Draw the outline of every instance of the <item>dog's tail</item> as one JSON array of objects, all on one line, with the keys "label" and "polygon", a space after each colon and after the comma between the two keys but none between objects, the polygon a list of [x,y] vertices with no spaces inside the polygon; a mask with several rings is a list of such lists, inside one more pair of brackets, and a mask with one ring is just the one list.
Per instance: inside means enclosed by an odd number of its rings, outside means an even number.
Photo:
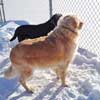
[{"label": "dog's tail", "polygon": [[4,73],[5,78],[10,79],[17,75],[17,72],[11,65]]},{"label": "dog's tail", "polygon": [[14,35],[10,40],[11,41],[15,40],[17,36],[16,31]]}]

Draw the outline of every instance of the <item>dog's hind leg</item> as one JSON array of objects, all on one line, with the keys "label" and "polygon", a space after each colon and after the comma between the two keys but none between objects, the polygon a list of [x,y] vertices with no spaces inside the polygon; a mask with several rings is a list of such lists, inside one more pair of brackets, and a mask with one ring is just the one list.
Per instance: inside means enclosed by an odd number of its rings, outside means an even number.
[{"label": "dog's hind leg", "polygon": [[33,88],[28,86],[28,84],[26,84],[27,79],[32,75],[32,68],[27,68],[29,69],[24,69],[24,70],[20,72],[20,80],[19,80],[21,84],[26,90],[27,91],[31,93],[33,93]]}]

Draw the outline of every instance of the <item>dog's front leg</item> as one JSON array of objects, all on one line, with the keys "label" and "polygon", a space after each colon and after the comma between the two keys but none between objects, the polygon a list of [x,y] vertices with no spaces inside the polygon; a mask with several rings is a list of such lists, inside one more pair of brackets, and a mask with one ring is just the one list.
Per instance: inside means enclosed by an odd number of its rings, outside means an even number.
[{"label": "dog's front leg", "polygon": [[66,69],[64,68],[63,67],[60,71],[60,77],[62,84],[62,86],[66,86],[65,77],[66,79]]},{"label": "dog's front leg", "polygon": [[[59,70],[59,74],[61,81],[62,86],[67,87],[68,87],[68,84],[66,84],[66,73],[68,65],[68,62],[67,64],[61,65]],[[67,66],[66,67],[66,65],[67,65]]]},{"label": "dog's front leg", "polygon": [[60,78],[59,73],[59,71],[60,69],[56,67],[56,68],[51,69],[56,73],[57,77],[58,80]]}]

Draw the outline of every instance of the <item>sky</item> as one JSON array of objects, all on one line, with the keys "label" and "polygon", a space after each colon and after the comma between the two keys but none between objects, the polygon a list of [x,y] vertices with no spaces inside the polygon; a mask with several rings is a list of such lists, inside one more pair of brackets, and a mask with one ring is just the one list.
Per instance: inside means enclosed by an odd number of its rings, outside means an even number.
[{"label": "sky", "polygon": [[49,18],[49,4],[48,0],[4,0],[5,13],[7,21],[8,20],[17,20],[15,19],[21,20],[25,20],[31,23],[37,24],[40,23],[47,21]]}]

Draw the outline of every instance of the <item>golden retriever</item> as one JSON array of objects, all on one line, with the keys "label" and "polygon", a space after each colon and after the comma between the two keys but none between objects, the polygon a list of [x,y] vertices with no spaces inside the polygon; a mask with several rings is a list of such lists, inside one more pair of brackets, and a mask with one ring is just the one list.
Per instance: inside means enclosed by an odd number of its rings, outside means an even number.
[{"label": "golden retriever", "polygon": [[82,25],[82,23],[77,17],[72,15],[67,15],[69,16],[64,16],[59,20],[56,28],[51,32],[49,36],[36,39],[34,39],[26,40],[22,42],[12,49],[10,55],[11,64],[10,68],[6,71],[5,72],[5,76],[9,78],[9,77],[13,76],[16,71],[20,74],[20,80],[19,80],[21,84],[27,91],[32,92],[32,89],[26,84],[26,80],[32,75],[32,68],[33,70],[36,68],[50,68],[54,70],[59,78],[60,78],[63,86],[66,86],[65,79],[66,71],[68,67],[68,66],[72,59],[74,55],[75,51],[77,47],[77,40],[79,36],[79,34],[78,30],[81,29]]}]

